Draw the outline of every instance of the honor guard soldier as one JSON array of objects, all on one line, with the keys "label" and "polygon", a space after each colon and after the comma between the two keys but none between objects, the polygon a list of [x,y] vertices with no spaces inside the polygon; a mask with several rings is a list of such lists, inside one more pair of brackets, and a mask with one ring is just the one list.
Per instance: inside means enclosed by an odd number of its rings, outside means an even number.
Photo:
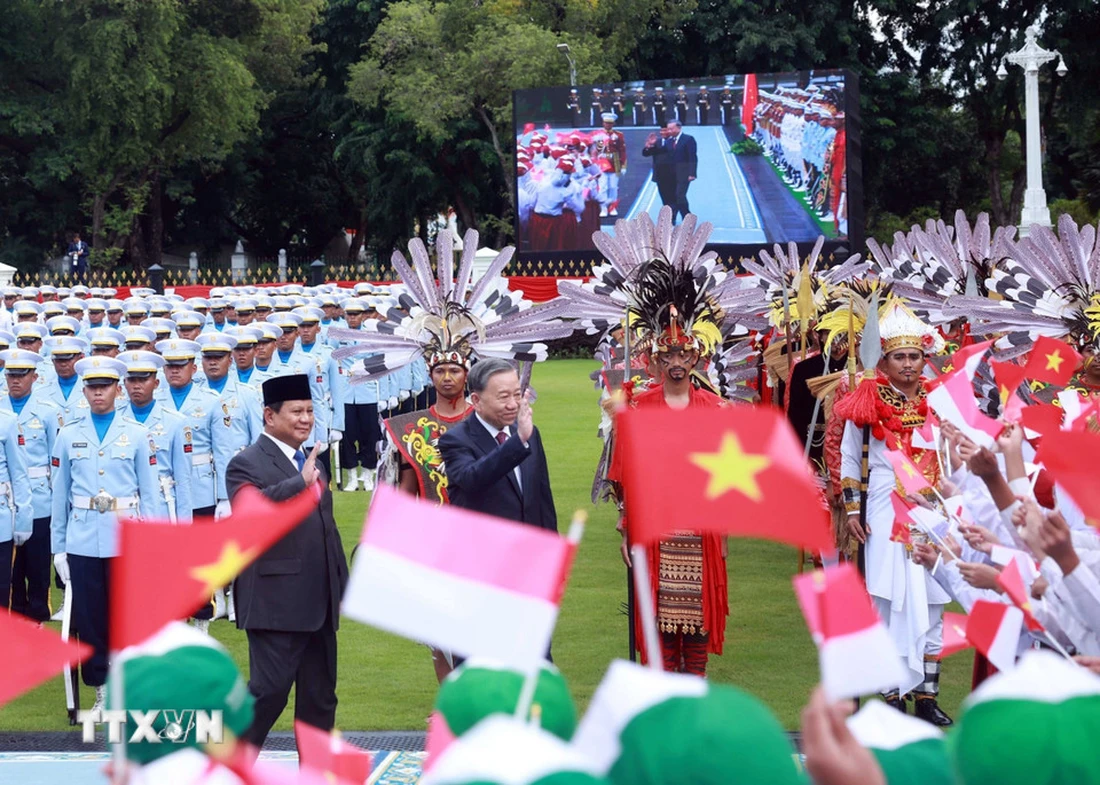
[{"label": "honor guard soldier", "polygon": [[567,108],[569,109],[571,121],[571,127],[576,128],[580,128],[583,124],[582,109],[578,91],[576,88],[571,88]]},{"label": "honor guard soldier", "polygon": [[250,385],[257,391],[257,395],[262,395],[262,382],[277,375],[277,365],[274,360],[277,339],[281,336],[282,331],[273,325],[265,322],[251,324],[262,334],[257,338],[255,364],[255,371]]},{"label": "honor guard soldier", "polygon": [[232,354],[232,360],[231,377],[240,384],[252,387],[252,381],[255,374],[255,363],[256,347],[259,339],[263,334],[258,327],[236,327],[228,328],[224,334],[233,338],[235,342]]},{"label": "honor guard soldier", "polygon": [[732,124],[735,117],[735,105],[733,93],[729,85],[725,85],[719,98],[719,102],[721,114],[721,125],[726,126]]},{"label": "honor guard soldier", "polygon": [[[277,376],[285,373],[293,355],[298,336],[298,330],[301,323],[301,317],[289,312],[278,312],[265,317],[265,322],[279,329],[279,334],[276,340],[276,351],[272,359],[272,365]],[[307,446],[312,446],[312,442],[308,442]]]},{"label": "honor guard soldier", "polygon": [[106,314],[108,305],[106,300],[99,298],[93,298],[86,301],[87,311],[87,327],[92,328],[103,327],[107,325]]},{"label": "honor guard soldier", "polygon": [[155,450],[144,427],[114,409],[125,365],[113,358],[98,357],[81,359],[75,367],[83,382],[83,393],[89,405],[89,416],[64,426],[57,435],[52,460],[53,483],[51,536],[55,567],[61,580],[72,585],[72,618],[82,640],[94,648],[93,656],[82,666],[84,683],[95,688],[96,703],[93,709],[104,709],[104,689],[108,668],[108,576],[110,560],[118,554],[118,518],[156,516],[159,493]]},{"label": "honor guard soldier", "polygon": [[218,495],[222,515],[228,514],[228,498],[225,485],[225,468],[232,457],[253,443],[261,434],[263,427],[261,398],[248,386],[240,383],[230,377],[231,352],[237,346],[233,335],[222,333],[201,335],[198,343],[201,348],[203,370],[206,376],[206,386],[217,395],[218,413],[228,430],[226,449],[215,451],[215,455],[226,455],[225,463],[217,463]]},{"label": "honor guard soldier", "polygon": [[613,91],[611,107],[612,111],[620,118],[624,116],[626,106],[622,88],[614,88]]},{"label": "honor guard soldier", "polygon": [[698,125],[706,125],[709,123],[710,97],[707,86],[700,86],[696,101],[696,120]]},{"label": "honor guard soldier", "polygon": [[75,365],[88,352],[88,343],[82,339],[70,336],[46,338],[44,343],[53,365],[53,378],[42,388],[41,396],[58,407],[64,425],[85,417],[89,409],[89,402],[82,392],[82,384]]},{"label": "honor guard soldier", "polygon": [[142,300],[131,297],[125,303],[124,311],[127,324],[133,326],[141,326],[143,322],[147,319],[149,315],[147,306]]},{"label": "honor guard soldier", "polygon": [[221,332],[227,327],[226,302],[222,299],[214,298],[210,300],[209,313],[209,320],[204,328],[204,332]]},{"label": "honor guard soldier", "polygon": [[618,117],[612,113],[606,113],[602,116],[603,128],[602,134],[596,135],[596,159],[606,185],[602,187],[600,195],[601,207],[601,216],[617,216],[619,203],[618,188],[620,174],[625,173],[627,164],[625,138],[622,132],[615,129],[614,124]]},{"label": "honor guard soldier", "polygon": [[[292,311],[302,319],[298,332],[299,337],[291,364],[311,377],[311,390],[320,396],[314,399],[315,425],[315,440],[323,440],[335,447],[342,440],[342,433],[334,426],[334,413],[337,409],[343,413],[343,399],[337,401],[334,396],[337,388],[336,381],[339,375],[338,364],[332,357],[332,349],[320,340],[320,325],[324,313],[316,307],[305,306]],[[327,451],[322,457],[331,478],[331,455]]]},{"label": "honor guard soldier", "polygon": [[40,622],[48,621],[51,613],[49,605],[51,499],[49,477],[50,458],[59,426],[57,409],[32,392],[37,364],[43,360],[38,354],[10,348],[0,353],[9,394],[0,400],[0,436],[3,440],[3,449],[0,454],[0,597],[10,600],[10,610]]},{"label": "honor guard soldier", "polygon": [[159,516],[175,523],[192,521],[193,503],[191,492],[191,457],[193,445],[189,426],[182,415],[169,409],[154,397],[159,384],[158,373],[165,365],[165,360],[154,352],[132,351],[119,355],[118,359],[126,364],[125,386],[128,399],[128,408],[123,411],[146,428],[153,442],[157,459],[158,481],[162,510]]},{"label": "honor guard soldier", "polygon": [[176,326],[176,332],[179,338],[186,340],[196,340],[203,331],[204,326],[206,322],[206,318],[196,311],[184,310],[173,314],[172,319]]},{"label": "honor guard soldier", "polygon": [[[342,490],[353,491],[362,483],[364,490],[373,490],[377,465],[377,444],[381,437],[378,412],[380,389],[378,380],[351,385],[350,378],[352,367],[363,358],[349,357],[338,361],[338,375],[335,383],[339,387],[334,393],[334,399],[344,402],[343,411],[334,411],[334,428],[343,434],[341,445],[341,464],[348,473],[348,481]],[[369,308],[364,300],[353,298],[345,301],[343,305],[348,329],[361,330]],[[351,346],[351,342],[339,341],[338,346]]]},{"label": "honor guard soldier", "polygon": [[120,300],[114,299],[109,299],[107,306],[107,325],[113,328],[118,329],[124,325],[123,316],[124,318],[124,305]]},{"label": "honor guard soldier", "polygon": [[601,88],[596,87],[592,89],[592,94],[590,103],[589,120],[589,125],[594,128],[599,124],[601,116],[604,110],[603,106],[604,102],[603,92]]},{"label": "honor guard soldier", "polygon": [[689,99],[685,86],[682,85],[677,88],[677,92],[675,100],[675,118],[683,125],[687,125],[689,121]]},{"label": "honor guard soldier", "polygon": [[256,302],[248,298],[243,298],[236,301],[234,305],[234,309],[236,314],[237,326],[248,326],[254,322],[256,315]]},{"label": "honor guard soldier", "polygon": [[124,336],[124,349],[128,351],[140,350],[143,351],[152,351],[156,340],[156,335],[154,331],[146,327],[138,326],[125,325],[118,331]]},{"label": "honor guard soldier", "polygon": [[196,516],[213,516],[219,501],[226,497],[218,497],[219,479],[216,475],[216,467],[227,465],[230,457],[229,423],[223,421],[216,393],[208,387],[194,384],[193,379],[196,369],[195,360],[201,347],[197,342],[171,340],[158,343],[156,348],[165,361],[164,373],[168,383],[167,389],[159,388],[154,392],[154,398],[161,401],[166,408],[182,415],[191,434],[190,466],[191,474],[192,514]]},{"label": "honor guard soldier", "polygon": [[664,94],[663,86],[656,86],[652,104],[653,110],[654,124],[659,127],[663,127],[667,124],[666,100]]},{"label": "honor guard soldier", "polygon": [[126,340],[121,331],[108,327],[98,327],[89,329],[83,336],[90,343],[90,356],[99,356],[116,357],[121,352]]},{"label": "honor guard soldier", "polygon": [[634,92],[633,105],[632,109],[633,115],[633,126],[643,126],[648,124],[648,116],[646,112],[646,95],[643,87],[637,87]]}]

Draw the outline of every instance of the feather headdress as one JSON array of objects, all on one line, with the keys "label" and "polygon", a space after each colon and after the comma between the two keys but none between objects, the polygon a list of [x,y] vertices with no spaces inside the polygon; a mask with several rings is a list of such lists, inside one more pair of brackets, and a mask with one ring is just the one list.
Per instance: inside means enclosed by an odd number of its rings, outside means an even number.
[{"label": "feather headdress", "polygon": [[548,349],[542,341],[571,336],[574,326],[560,321],[567,303],[560,298],[536,305],[510,289],[501,274],[513,255],[514,248],[506,247],[492,261],[481,278],[473,282],[473,260],[478,247],[478,232],[469,229],[464,236],[463,251],[456,276],[454,268],[453,241],[451,232],[440,232],[437,239],[438,276],[433,272],[427,246],[417,237],[409,242],[410,262],[397,250],[391,260],[406,289],[398,295],[396,305],[382,310],[384,320],[367,322],[362,330],[330,329],[329,337],[351,343],[332,352],[336,359],[363,355],[363,371],[352,376],[352,383],[381,378],[423,355],[430,368],[445,362],[468,366],[473,357],[496,357],[519,361],[545,360]]},{"label": "feather headdress", "polygon": [[971,227],[964,211],[958,210],[953,228],[942,221],[928,221],[924,227],[913,226],[909,233],[896,232],[894,246],[879,245],[873,238],[867,241],[879,278],[891,284],[893,293],[903,296],[916,313],[932,325],[943,325],[958,317],[947,314],[944,309],[947,299],[958,296],[987,297],[986,282],[997,268],[1009,255],[1016,227],[999,227],[991,231],[988,213],[980,213]]},{"label": "feather headdress", "polygon": [[1038,336],[1069,338],[1081,351],[1094,351],[1100,347],[1100,245],[1096,241],[1097,228],[1089,225],[1079,228],[1069,215],[1061,215],[1057,233],[1047,227],[1033,226],[1028,236],[1010,244],[1006,257],[985,280],[990,293],[1002,299],[994,300],[971,296],[949,298],[944,312],[952,318],[965,318],[986,333],[1006,333],[997,344],[1003,358],[1026,352]]}]

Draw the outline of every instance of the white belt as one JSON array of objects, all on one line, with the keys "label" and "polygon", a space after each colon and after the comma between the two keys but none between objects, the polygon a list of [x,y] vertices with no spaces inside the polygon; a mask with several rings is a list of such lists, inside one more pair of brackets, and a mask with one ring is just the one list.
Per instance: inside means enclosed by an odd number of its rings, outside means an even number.
[{"label": "white belt", "polygon": [[124,497],[114,497],[102,492],[94,497],[75,496],[72,500],[73,508],[93,510],[102,513],[110,511],[130,510],[138,508],[140,500],[138,496]]},{"label": "white belt", "polygon": [[46,477],[50,476],[50,466],[36,466],[34,467],[28,467],[27,472],[29,478],[34,479]]},{"label": "white belt", "polygon": [[213,462],[213,458],[212,453],[201,453],[199,454],[192,454],[191,458],[192,466],[200,466],[209,464]]}]

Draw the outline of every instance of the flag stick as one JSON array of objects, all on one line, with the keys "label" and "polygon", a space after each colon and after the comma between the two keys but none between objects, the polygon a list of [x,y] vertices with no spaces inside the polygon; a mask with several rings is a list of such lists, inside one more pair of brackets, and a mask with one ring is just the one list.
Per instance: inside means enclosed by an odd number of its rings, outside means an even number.
[{"label": "flag stick", "polygon": [[[626,576],[627,590],[628,652],[628,658],[633,662],[636,656],[636,645],[634,623],[635,606],[636,602],[634,594],[633,569],[628,566]],[[627,382],[631,380],[633,371],[631,354],[630,335],[631,296],[628,289],[627,294],[627,303],[624,320],[623,340],[624,362],[623,366],[624,370],[623,384],[620,389],[624,389]]]},{"label": "flag stick", "polygon": [[[526,673],[514,715],[517,719],[524,720],[530,712],[538,682],[541,669],[541,662],[536,664]],[[567,536],[568,541],[576,548],[581,542],[587,518],[587,511],[577,509],[574,513]],[[563,579],[563,589],[571,571],[572,559],[569,559]]]},{"label": "flag stick", "polygon": [[1049,631],[1043,630],[1043,636],[1054,650],[1070,662],[1075,662],[1070,654],[1063,648]]},{"label": "flag stick", "polygon": [[[119,651],[110,651],[108,683],[112,685],[111,693],[110,710],[115,711],[125,711],[125,697],[124,692],[123,669]],[[125,785],[128,779],[127,774],[127,764],[126,747],[127,743],[126,724],[124,721],[121,728],[120,741],[112,746],[112,785]]]},{"label": "flag stick", "polygon": [[635,585],[635,595],[639,606],[638,611],[642,623],[643,633],[648,659],[648,666],[654,670],[662,671],[663,667],[661,650],[656,623],[656,611],[644,546],[636,544],[631,546],[631,553]]},{"label": "flag stick", "polygon": [[[75,725],[77,721],[78,697],[78,687],[73,678],[74,669],[70,663],[66,662],[63,672],[65,687],[66,704],[70,725]],[[66,583],[64,593],[62,611],[61,640],[68,641],[70,637],[72,610],[72,594],[71,583]]]}]

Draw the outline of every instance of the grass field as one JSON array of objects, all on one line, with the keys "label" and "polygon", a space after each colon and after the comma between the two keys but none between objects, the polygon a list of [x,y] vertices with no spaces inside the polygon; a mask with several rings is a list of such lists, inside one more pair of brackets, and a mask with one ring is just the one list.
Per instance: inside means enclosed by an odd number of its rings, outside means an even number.
[{"label": "grass field", "polygon": [[[546,447],[559,519],[563,530],[575,508],[590,510],[589,523],[565,598],[553,645],[554,656],[581,707],[586,705],[611,659],[627,656],[627,625],[619,607],[625,600],[625,569],[620,560],[613,507],[590,504],[591,477],[599,454],[597,396],[588,377],[597,364],[579,359],[547,362],[536,369],[533,383],[539,394],[534,413]],[[756,540],[734,540],[729,550],[730,606],[725,655],[711,659],[709,674],[713,681],[736,684],[764,699],[789,730],[798,728],[800,710],[818,676],[816,653],[795,602],[790,580],[797,567],[797,552],[787,547]],[[423,729],[435,695],[436,684],[427,648],[344,619],[339,634],[338,726],[346,730]],[[62,680],[57,678],[0,710],[0,731],[68,730]],[[950,658],[943,667],[943,707],[953,716],[969,688],[972,656],[968,651]],[[335,493],[335,510],[346,552],[350,552],[362,528],[368,497],[365,493]],[[248,666],[245,634],[223,620],[213,623],[212,632],[229,648],[246,674]],[[288,708],[275,729],[290,730],[293,714]],[[83,688],[83,707],[92,705],[91,689]]]}]

